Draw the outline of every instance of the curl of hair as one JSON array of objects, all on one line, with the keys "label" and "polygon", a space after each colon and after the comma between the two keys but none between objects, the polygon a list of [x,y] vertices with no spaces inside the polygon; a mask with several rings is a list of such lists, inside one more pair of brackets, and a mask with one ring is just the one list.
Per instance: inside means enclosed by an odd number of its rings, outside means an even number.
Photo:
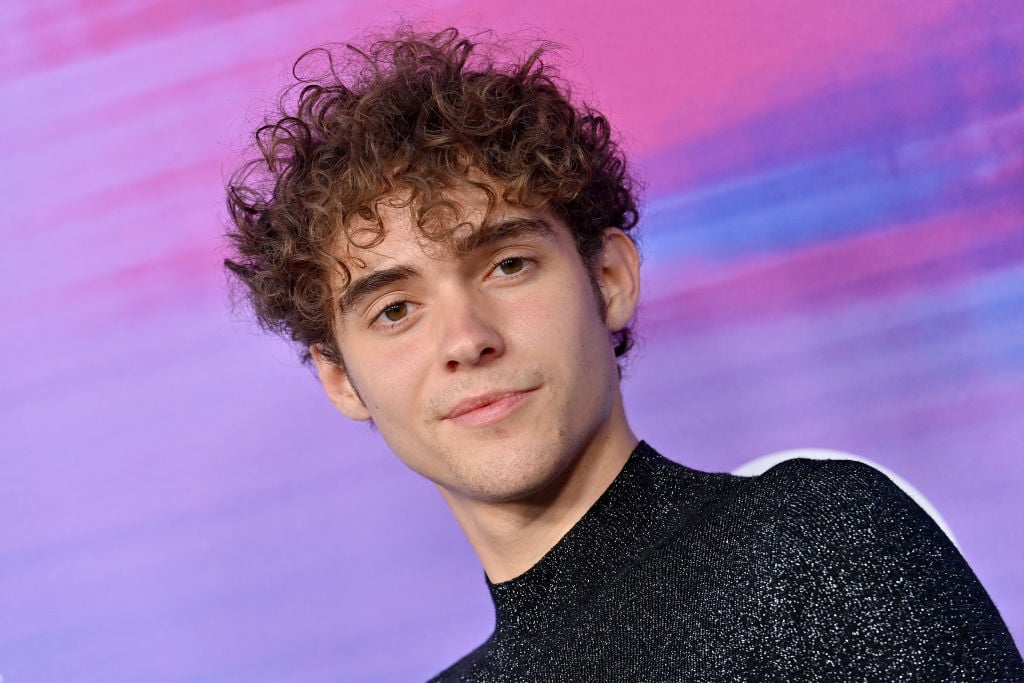
[{"label": "curl of hair", "polygon": [[[467,182],[486,192],[492,209],[499,202],[549,210],[566,222],[591,273],[608,226],[630,232],[638,221],[636,186],[606,118],[587,105],[574,106],[552,67],[542,61],[552,48],[543,44],[519,62],[497,59],[498,48],[481,44],[451,28],[432,34],[421,34],[405,26],[366,47],[349,45],[313,49],[299,58],[292,69],[296,81],[281,97],[280,112],[255,131],[255,153],[228,180],[227,205],[232,224],[227,234],[233,253],[224,266],[243,286],[258,321],[266,329],[291,339],[300,347],[303,362],[310,362],[309,348],[316,344],[331,362],[342,363],[334,332],[336,290],[332,292],[332,280],[347,283],[351,273],[336,251],[343,238],[361,247],[377,245],[386,236],[375,207],[380,198],[404,190],[415,204],[419,230],[428,240],[445,241],[452,232],[451,216],[459,213],[443,193]],[[629,327],[613,335],[615,355],[623,356],[633,344]],[[350,229],[356,217],[375,225],[377,230]]]}]

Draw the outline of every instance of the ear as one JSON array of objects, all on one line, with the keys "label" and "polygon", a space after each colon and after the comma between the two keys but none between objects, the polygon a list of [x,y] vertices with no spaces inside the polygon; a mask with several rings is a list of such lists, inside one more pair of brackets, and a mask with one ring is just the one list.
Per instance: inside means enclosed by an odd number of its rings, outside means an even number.
[{"label": "ear", "polygon": [[355,388],[349,375],[342,365],[333,362],[324,355],[319,345],[315,344],[310,347],[310,352],[316,366],[318,375],[327,396],[337,409],[349,418],[356,420],[367,420],[371,417],[369,412]]},{"label": "ear", "polygon": [[605,302],[606,322],[609,331],[616,332],[624,328],[632,317],[636,310],[640,293],[639,256],[635,243],[619,228],[610,228],[605,231],[605,239],[600,258],[600,288]]}]

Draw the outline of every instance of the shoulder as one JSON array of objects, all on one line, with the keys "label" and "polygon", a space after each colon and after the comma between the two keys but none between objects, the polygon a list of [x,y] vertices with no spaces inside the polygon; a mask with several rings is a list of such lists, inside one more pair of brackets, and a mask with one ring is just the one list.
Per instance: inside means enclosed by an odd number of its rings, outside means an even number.
[{"label": "shoulder", "polygon": [[846,557],[855,562],[862,562],[868,549],[871,556],[894,561],[899,557],[906,563],[909,549],[917,548],[916,557],[962,561],[951,541],[926,511],[884,473],[865,463],[853,460],[812,460],[799,458],[780,463],[752,480],[746,497],[763,508],[766,516],[771,517],[780,553],[794,557],[802,556],[818,562]]},{"label": "shoulder", "polygon": [[750,479],[746,493],[747,498],[784,513],[787,519],[799,519],[805,517],[823,518],[833,516],[867,515],[872,518],[883,512],[901,511],[913,518],[925,522],[930,520],[926,512],[884,473],[864,462],[838,459],[822,460],[797,458],[779,463],[762,474]]},{"label": "shoulder", "polygon": [[958,550],[931,517],[885,474],[862,462],[843,460],[795,460],[783,462],[750,481],[749,496],[760,503],[771,520],[770,551],[765,573],[762,596],[784,655],[799,658],[827,678],[856,671],[873,673],[868,678],[886,681],[918,674],[929,680],[1019,680],[1022,673],[1020,657],[993,603]]},{"label": "shoulder", "polygon": [[821,490],[842,489],[851,484],[857,490],[884,490],[894,486],[891,480],[879,470],[861,461],[850,459],[823,459],[793,458],[779,463],[757,476],[751,477],[751,481],[763,486],[773,486],[786,485],[810,493]]},{"label": "shoulder", "polygon": [[492,634],[487,640],[475,649],[462,657],[439,673],[429,679],[428,683],[435,683],[458,682],[462,683],[486,679],[487,666],[489,658],[493,655],[494,635]]}]

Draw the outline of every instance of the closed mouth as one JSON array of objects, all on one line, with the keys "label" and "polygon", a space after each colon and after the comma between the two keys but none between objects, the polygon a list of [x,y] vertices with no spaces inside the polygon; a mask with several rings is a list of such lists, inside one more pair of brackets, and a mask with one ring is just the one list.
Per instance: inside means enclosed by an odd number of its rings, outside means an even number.
[{"label": "closed mouth", "polygon": [[480,425],[489,424],[500,420],[516,409],[535,389],[517,390],[493,392],[466,399],[457,404],[444,419],[467,425]]}]

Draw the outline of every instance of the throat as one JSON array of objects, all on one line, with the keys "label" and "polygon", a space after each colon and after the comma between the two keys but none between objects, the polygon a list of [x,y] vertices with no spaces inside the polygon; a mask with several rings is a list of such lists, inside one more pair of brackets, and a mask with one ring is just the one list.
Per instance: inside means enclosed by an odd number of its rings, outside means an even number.
[{"label": "throat", "polygon": [[439,486],[441,492],[481,562],[489,581],[494,584],[505,582],[523,574],[544,557],[587,512],[621,472],[638,441],[629,431],[628,438],[614,443],[602,443],[600,448],[589,449],[573,461],[554,485],[522,499],[497,502],[464,497]]}]

